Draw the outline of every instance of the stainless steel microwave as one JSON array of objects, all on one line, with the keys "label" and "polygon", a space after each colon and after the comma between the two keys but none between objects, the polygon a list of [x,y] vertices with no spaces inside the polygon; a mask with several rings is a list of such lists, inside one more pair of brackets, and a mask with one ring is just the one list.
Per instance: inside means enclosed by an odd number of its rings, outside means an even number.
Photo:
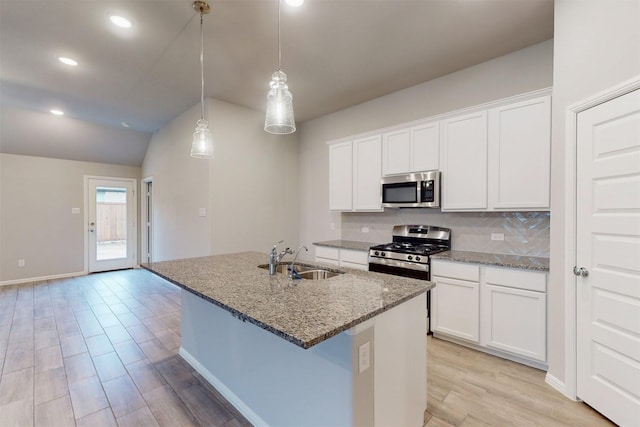
[{"label": "stainless steel microwave", "polygon": [[440,171],[427,171],[407,174],[389,176],[382,178],[382,206],[393,208],[431,208],[440,207]]}]

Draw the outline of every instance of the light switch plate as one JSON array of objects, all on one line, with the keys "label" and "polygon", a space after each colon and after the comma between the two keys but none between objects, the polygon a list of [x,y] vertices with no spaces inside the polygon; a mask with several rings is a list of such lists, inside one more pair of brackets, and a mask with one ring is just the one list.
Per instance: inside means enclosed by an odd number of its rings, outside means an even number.
[{"label": "light switch plate", "polygon": [[72,214],[76,215],[80,214],[80,208],[72,208],[71,211]]},{"label": "light switch plate", "polygon": [[199,216],[202,217],[206,217],[206,208],[199,208]]},{"label": "light switch plate", "polygon": [[18,267],[25,267],[25,260],[23,259],[19,259],[18,262]]}]

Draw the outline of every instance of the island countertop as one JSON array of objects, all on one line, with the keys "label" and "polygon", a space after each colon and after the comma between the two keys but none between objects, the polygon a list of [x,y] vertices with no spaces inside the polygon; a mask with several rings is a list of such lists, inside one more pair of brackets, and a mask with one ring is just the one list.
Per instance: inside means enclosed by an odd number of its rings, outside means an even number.
[{"label": "island countertop", "polygon": [[[341,268],[345,273],[332,278],[321,280],[292,280],[280,273],[270,277],[267,269],[257,267],[268,262],[268,255],[256,252],[238,253],[149,263],[141,266],[186,290],[228,311],[237,318],[254,324],[294,344],[306,349],[323,341],[425,292],[435,286],[431,282],[372,272]],[[335,270],[335,266],[302,262],[301,265],[316,265]]]}]

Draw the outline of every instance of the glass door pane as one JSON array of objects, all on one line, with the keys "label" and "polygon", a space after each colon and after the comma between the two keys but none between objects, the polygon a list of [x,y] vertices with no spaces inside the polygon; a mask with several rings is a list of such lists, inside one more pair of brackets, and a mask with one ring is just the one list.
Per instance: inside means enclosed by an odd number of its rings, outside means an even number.
[{"label": "glass door pane", "polygon": [[123,187],[96,187],[96,257],[97,261],[127,258],[127,189]]}]

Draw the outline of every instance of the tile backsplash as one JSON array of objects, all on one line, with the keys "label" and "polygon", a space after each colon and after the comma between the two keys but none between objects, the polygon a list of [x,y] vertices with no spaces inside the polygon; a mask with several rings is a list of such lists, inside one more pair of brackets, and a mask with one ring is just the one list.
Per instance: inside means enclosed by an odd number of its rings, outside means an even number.
[{"label": "tile backsplash", "polygon": [[[381,213],[342,213],[342,239],[380,243],[390,242],[392,238],[392,229],[393,225],[408,224],[432,225],[452,228],[452,249],[456,250],[545,257],[549,257],[550,221],[550,212],[468,212],[444,213],[435,209],[389,209]],[[491,233],[504,233],[504,241],[491,240]],[[362,233],[363,227],[369,228],[369,233]]]}]

